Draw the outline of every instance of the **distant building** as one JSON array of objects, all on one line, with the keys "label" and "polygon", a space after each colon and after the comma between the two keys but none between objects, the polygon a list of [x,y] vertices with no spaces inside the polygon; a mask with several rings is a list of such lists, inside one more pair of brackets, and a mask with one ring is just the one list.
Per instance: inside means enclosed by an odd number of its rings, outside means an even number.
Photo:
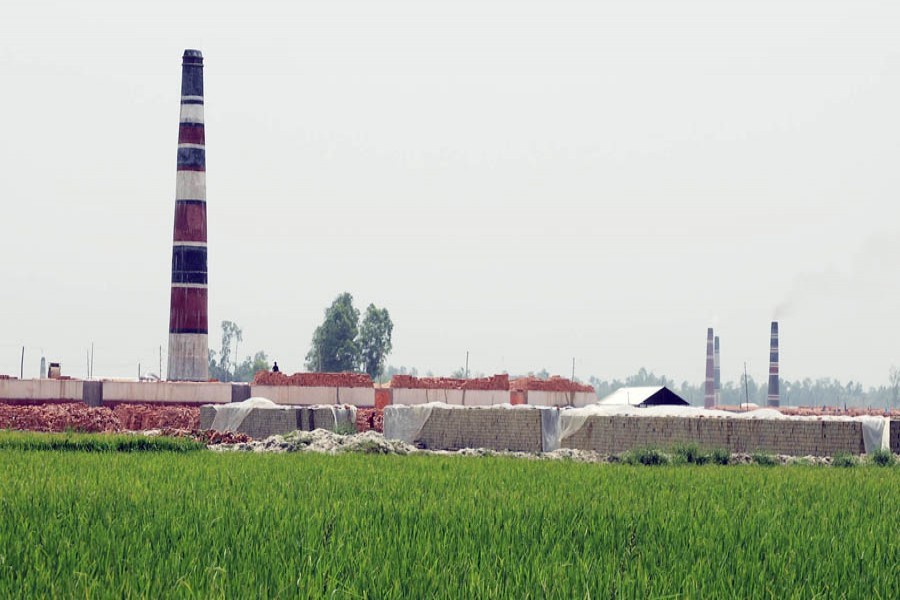
[{"label": "distant building", "polygon": [[676,406],[689,406],[689,403],[665,386],[652,386],[648,387],[622,387],[599,401],[600,405],[626,405],[640,407],[667,405]]}]

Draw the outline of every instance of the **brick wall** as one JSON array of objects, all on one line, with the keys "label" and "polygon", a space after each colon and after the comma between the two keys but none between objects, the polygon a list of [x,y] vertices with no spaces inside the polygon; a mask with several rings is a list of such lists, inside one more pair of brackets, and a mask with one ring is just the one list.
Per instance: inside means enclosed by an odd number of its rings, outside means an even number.
[{"label": "brick wall", "polygon": [[541,427],[541,415],[539,410],[525,410],[465,408],[449,409],[435,408],[415,441],[416,444],[426,448],[452,450],[467,448],[486,448],[496,450],[506,450],[532,452],[540,452],[542,448]]},{"label": "brick wall", "polygon": [[734,452],[752,452],[757,451],[802,456],[807,455],[830,456],[840,452],[859,454],[864,452],[861,423],[855,422],[821,421],[795,421],[661,417],[591,416],[577,433],[562,440],[561,447],[595,451],[608,454],[618,453],[636,448],[653,446],[664,448],[680,443],[694,443],[707,448],[722,448]]},{"label": "brick wall", "polygon": [[[319,429],[335,430],[335,422],[334,413],[330,407],[285,407],[281,408],[255,408],[251,410],[236,431],[247,434],[255,439],[263,439],[272,435],[281,435],[298,430],[307,431]],[[216,414],[216,408],[210,405],[200,406],[200,429],[210,429]],[[348,421],[347,425],[353,425]]]},{"label": "brick wall", "polygon": [[890,439],[889,446],[891,450],[895,454],[900,454],[900,420],[896,419],[892,419],[889,424],[890,428],[889,439]]}]

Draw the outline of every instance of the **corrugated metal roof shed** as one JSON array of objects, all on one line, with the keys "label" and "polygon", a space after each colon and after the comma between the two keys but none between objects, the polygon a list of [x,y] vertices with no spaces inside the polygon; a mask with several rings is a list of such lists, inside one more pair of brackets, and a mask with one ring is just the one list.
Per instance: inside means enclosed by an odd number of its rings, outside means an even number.
[{"label": "corrugated metal roof shed", "polygon": [[622,387],[598,402],[602,405],[626,405],[643,407],[647,406],[670,405],[687,406],[690,404],[665,386],[652,386],[648,387]]}]

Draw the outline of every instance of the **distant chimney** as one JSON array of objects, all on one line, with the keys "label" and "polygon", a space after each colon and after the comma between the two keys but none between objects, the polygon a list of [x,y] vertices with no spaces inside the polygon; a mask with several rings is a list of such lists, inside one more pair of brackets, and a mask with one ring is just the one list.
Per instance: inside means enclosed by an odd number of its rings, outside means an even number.
[{"label": "distant chimney", "polygon": [[721,405],[721,391],[720,368],[720,349],[719,336],[714,336],[714,401],[716,406]]},{"label": "distant chimney", "polygon": [[780,407],[779,381],[779,356],[778,333],[778,325],[777,321],[772,321],[771,326],[770,358],[769,365],[769,373],[767,403],[768,407]]},{"label": "distant chimney", "polygon": [[709,328],[707,334],[706,368],[705,383],[704,407],[709,409],[714,407],[715,403],[714,354],[714,333],[713,328]]}]

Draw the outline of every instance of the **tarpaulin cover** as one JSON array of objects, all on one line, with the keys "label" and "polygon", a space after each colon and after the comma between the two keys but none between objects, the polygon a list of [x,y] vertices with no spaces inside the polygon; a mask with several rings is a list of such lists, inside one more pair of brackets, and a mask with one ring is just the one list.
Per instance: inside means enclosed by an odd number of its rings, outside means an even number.
[{"label": "tarpaulin cover", "polygon": [[588,417],[595,416],[669,417],[769,420],[820,421],[841,421],[860,422],[862,426],[863,440],[866,453],[889,448],[889,419],[875,416],[848,417],[844,416],[788,416],[775,409],[765,408],[740,413],[697,407],[671,406],[658,406],[642,408],[625,405],[601,405],[595,404],[581,408],[563,410],[561,414],[560,440],[570,437],[583,427]]},{"label": "tarpaulin cover", "polygon": [[265,398],[256,397],[252,397],[244,401],[220,405],[213,405],[216,412],[210,429],[218,431],[237,431],[249,413],[255,408],[268,409],[290,409],[290,407],[283,407]]}]

